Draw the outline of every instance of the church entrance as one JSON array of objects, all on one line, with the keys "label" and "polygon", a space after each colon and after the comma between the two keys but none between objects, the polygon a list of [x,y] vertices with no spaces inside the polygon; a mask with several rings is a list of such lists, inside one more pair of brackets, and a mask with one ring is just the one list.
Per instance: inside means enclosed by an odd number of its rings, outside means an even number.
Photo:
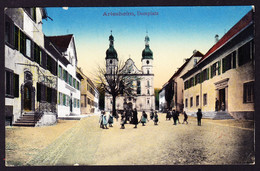
[{"label": "church entrance", "polygon": [[29,84],[25,84],[24,89],[24,110],[27,111],[31,111],[32,109],[32,97],[31,86]]}]

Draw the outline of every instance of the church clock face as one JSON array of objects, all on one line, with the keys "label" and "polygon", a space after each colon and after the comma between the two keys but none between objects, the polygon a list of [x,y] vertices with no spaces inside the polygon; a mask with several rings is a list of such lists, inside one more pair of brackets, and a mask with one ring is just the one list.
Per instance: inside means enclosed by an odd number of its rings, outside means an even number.
[{"label": "church clock face", "polygon": [[147,60],[146,63],[149,64],[149,60]]}]

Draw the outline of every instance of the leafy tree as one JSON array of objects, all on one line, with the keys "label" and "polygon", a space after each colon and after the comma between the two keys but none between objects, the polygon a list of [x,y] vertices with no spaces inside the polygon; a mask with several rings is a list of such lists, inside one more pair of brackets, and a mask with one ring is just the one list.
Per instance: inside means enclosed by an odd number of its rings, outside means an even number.
[{"label": "leafy tree", "polygon": [[155,106],[158,111],[159,108],[159,93],[160,89],[159,88],[155,88],[154,90],[155,94]]}]

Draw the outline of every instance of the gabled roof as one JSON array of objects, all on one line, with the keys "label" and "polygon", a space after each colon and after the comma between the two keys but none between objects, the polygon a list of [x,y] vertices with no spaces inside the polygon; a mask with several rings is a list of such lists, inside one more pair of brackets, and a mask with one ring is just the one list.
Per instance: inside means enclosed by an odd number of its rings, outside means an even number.
[{"label": "gabled roof", "polygon": [[168,82],[178,76],[182,71],[191,59],[193,57],[203,57],[204,56],[201,52],[197,51],[190,57],[191,58],[186,59],[185,63],[179,68],[169,80]]},{"label": "gabled roof", "polygon": [[134,62],[130,57],[125,63],[125,64],[119,72],[122,73],[127,73],[132,70],[135,71],[130,73],[132,74],[140,74],[143,72],[139,70],[136,66]]},{"label": "gabled roof", "polygon": [[250,24],[253,20],[253,10],[251,10],[227,32],[214,46],[210,49],[209,50],[205,55],[198,63],[199,64],[201,62],[216,51],[226,43],[237,34]]},{"label": "gabled roof", "polygon": [[48,36],[48,39],[58,47],[61,52],[65,52],[66,51],[73,36],[73,34],[68,34],[68,35],[52,36]]}]

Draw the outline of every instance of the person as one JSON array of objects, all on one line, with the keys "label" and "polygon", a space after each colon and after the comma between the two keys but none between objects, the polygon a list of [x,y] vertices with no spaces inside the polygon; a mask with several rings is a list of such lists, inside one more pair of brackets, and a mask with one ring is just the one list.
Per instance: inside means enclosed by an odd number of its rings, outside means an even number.
[{"label": "person", "polygon": [[171,114],[169,113],[171,113],[169,109],[167,109],[166,120],[168,119],[169,121],[171,118]]},{"label": "person", "polygon": [[135,107],[133,113],[133,118],[132,123],[136,126],[133,128],[137,128],[138,122],[138,118],[137,114],[138,116],[137,110]]},{"label": "person", "polygon": [[180,124],[179,117],[179,111],[176,111],[176,122],[177,120],[179,125]]},{"label": "person", "polygon": [[219,101],[216,97],[215,106],[215,111],[218,111],[219,107]]},{"label": "person", "polygon": [[225,111],[225,103],[223,101],[221,104],[221,110],[224,111]]},{"label": "person", "polygon": [[199,107],[197,114],[198,127],[199,126],[201,126],[202,113],[200,108]]},{"label": "person", "polygon": [[107,123],[107,117],[104,111],[103,118],[103,129],[108,129],[107,125],[108,121]]},{"label": "person", "polygon": [[150,119],[153,120],[154,114],[153,109],[151,109],[150,115]]},{"label": "person", "polygon": [[100,124],[100,128],[103,128],[103,117],[104,111],[101,111],[99,122]]},{"label": "person", "polygon": [[154,125],[158,125],[158,116],[157,111],[155,111],[154,120]]},{"label": "person", "polygon": [[146,121],[149,121],[147,117],[147,113],[146,115],[145,111],[143,111],[140,122],[142,123],[142,126],[145,126]]},{"label": "person", "polygon": [[172,112],[173,122],[174,120],[174,125],[177,125],[177,117],[178,119],[177,114],[174,109]]},{"label": "person", "polygon": [[119,129],[125,129],[125,126],[124,125],[126,121],[125,114],[127,112],[123,111],[123,113],[121,115],[121,128]]},{"label": "person", "polygon": [[113,127],[112,123],[113,125],[113,119],[112,110],[109,115],[108,124],[109,122],[109,127]]},{"label": "person", "polygon": [[183,125],[185,121],[187,125],[188,124],[188,120],[187,122],[188,116],[185,111],[183,112],[184,118],[183,123],[182,123]]}]

